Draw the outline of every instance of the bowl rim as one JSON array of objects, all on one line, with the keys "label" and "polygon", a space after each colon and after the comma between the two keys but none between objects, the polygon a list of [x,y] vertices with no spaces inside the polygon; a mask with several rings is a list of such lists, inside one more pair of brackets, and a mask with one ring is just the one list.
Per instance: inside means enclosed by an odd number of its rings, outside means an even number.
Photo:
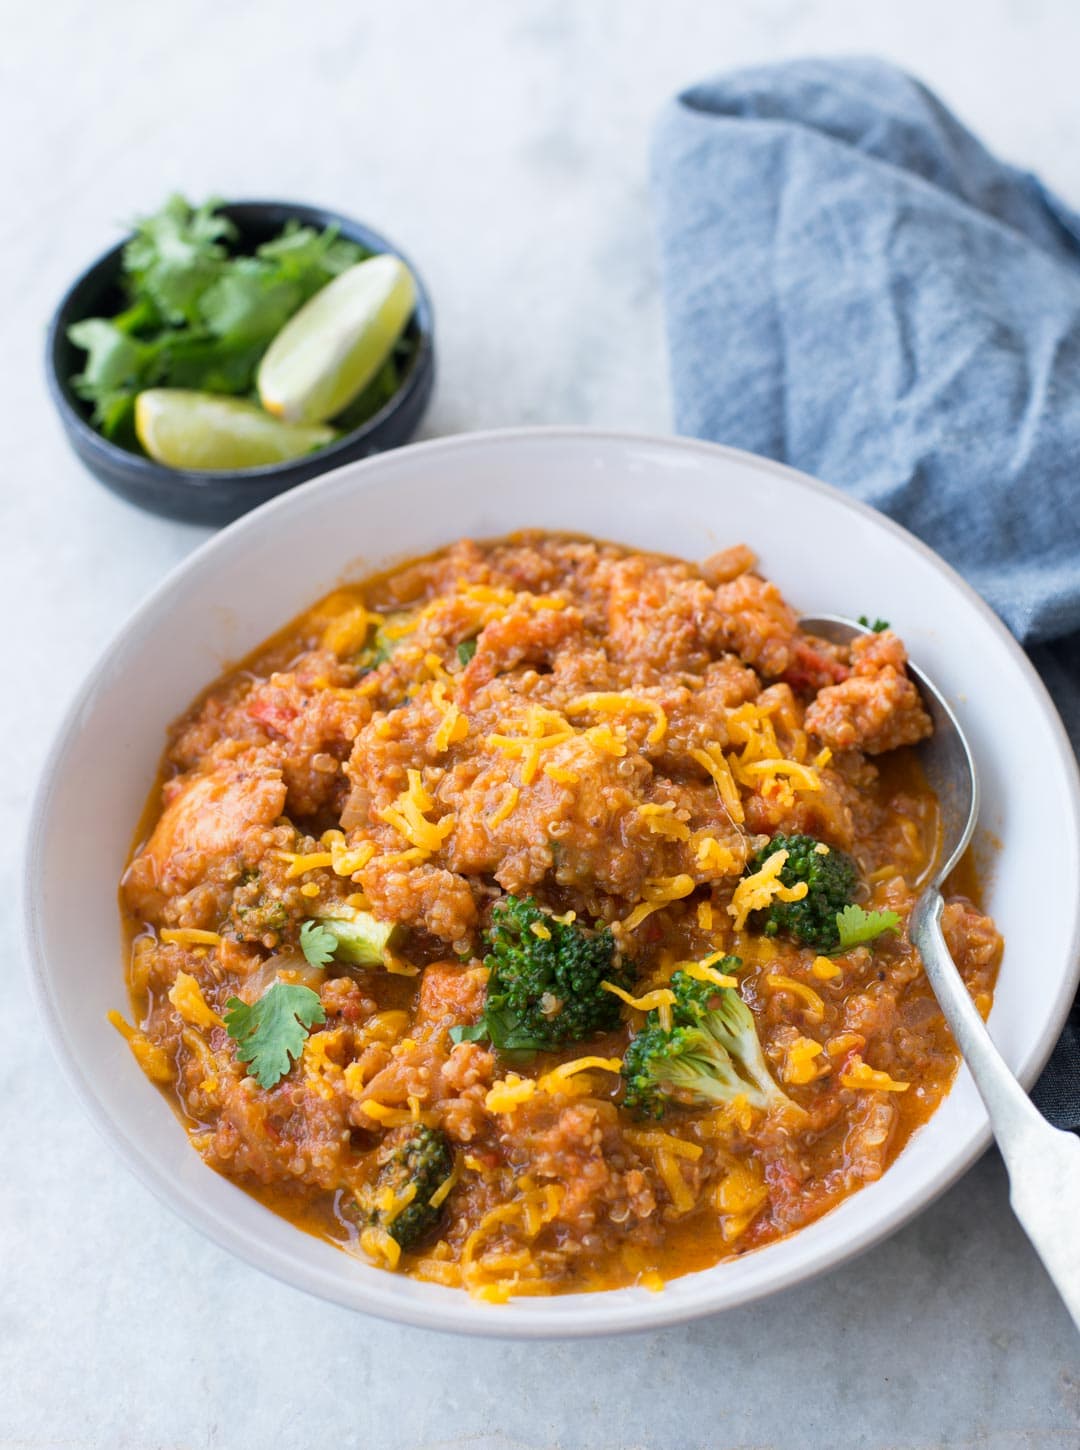
[{"label": "bowl rim", "polygon": [[327,461],[324,473],[353,460],[352,453],[370,439],[423,387],[434,356],[434,310],[426,283],[409,256],[396,243],[367,224],[344,213],[312,203],[259,198],[219,201],[216,209],[225,214],[263,209],[283,212],[305,224],[324,227],[336,224],[376,255],[391,254],[406,264],[414,279],[417,294],[413,313],[419,334],[410,370],[396,391],[373,416],[314,453],[251,468],[200,470],[170,467],[126,448],[105,437],[84,415],[73,394],[69,377],[63,376],[56,357],[66,338],[67,327],[86,318],[64,318],[76,294],[96,274],[119,270],[122,254],[134,234],[129,232],[89,263],[66,288],[50,317],[45,340],[44,365],[49,393],[66,429],[86,448],[126,473],[130,479],[147,483],[165,481],[206,491],[224,483],[271,482],[316,459]]},{"label": "bowl rim", "polygon": [[[485,1315],[460,1291],[448,1291],[453,1300],[419,1304],[395,1295],[392,1281],[384,1292],[364,1290],[362,1305],[344,1275],[340,1282],[321,1276],[270,1244],[247,1238],[229,1216],[163,1174],[138,1142],[112,1119],[77,1058],[67,1050],[61,1007],[52,990],[39,923],[43,911],[35,893],[36,867],[45,847],[43,824],[61,762],[97,684],[147,616],[188,574],[199,574],[248,522],[306,506],[308,490],[333,486],[344,468],[319,476],[245,514],[192,550],[136,606],[91,664],[55,731],[30,802],[21,885],[22,934],[32,991],[61,1071],[99,1132],[117,1150],[137,1179],[184,1221],[245,1262],[302,1291],[355,1311],[421,1328],[499,1339],[569,1339],[649,1331],[705,1318],[813,1280],[873,1247],[942,1196],[980,1156],[993,1138],[986,1116],[966,1147],[935,1172],[920,1191],[917,1206],[903,1200],[888,1206],[812,1266],[788,1264],[718,1304],[706,1301],[687,1304],[663,1295],[647,1295],[640,1304],[621,1305],[613,1323],[605,1291],[565,1296],[579,1307],[576,1321],[570,1324]],[[901,525],[859,499],[787,465],[736,448],[690,438],[615,429],[559,425],[482,430],[425,441],[347,465],[355,486],[403,452],[436,456],[473,448],[553,441],[654,447],[727,460],[778,475],[877,523],[912,547],[964,597],[1015,659],[1048,726],[1066,784],[1073,843],[1080,845],[1080,767],[1057,709],[1032,661],[991,608],[949,563]],[[1080,983],[1080,900],[1074,902],[1068,966],[1018,1079],[1028,1089],[1053,1050]]]}]

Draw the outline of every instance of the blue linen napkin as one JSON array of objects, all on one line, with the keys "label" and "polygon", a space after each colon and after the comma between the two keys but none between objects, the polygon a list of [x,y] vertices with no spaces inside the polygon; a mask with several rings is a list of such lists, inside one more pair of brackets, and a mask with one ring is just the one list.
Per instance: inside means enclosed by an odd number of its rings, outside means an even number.
[{"label": "blue linen napkin", "polygon": [[[1075,747],[1080,741],[1080,220],[1033,176],[997,160],[923,85],[881,60],[808,60],[741,71],[691,86],[664,109],[654,139],[654,180],[677,431],[766,454],[840,486],[899,520],[963,573],[1029,650],[1057,702]],[[1080,1001],[1033,1096],[1057,1125],[1080,1129]]]}]

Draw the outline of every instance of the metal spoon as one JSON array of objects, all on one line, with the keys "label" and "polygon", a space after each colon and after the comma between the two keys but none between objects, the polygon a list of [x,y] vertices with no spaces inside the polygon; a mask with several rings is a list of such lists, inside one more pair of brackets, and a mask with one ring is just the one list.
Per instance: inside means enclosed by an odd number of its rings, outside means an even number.
[{"label": "metal spoon", "polygon": [[[908,929],[956,1043],[978,1087],[1009,1175],[1011,1205],[1079,1329],[1080,1319],[1080,1137],[1054,1128],[1035,1109],[995,1046],[950,955],[940,924],[944,904],[941,886],[970,844],[978,813],[980,791],[969,745],[949,705],[925,674],[909,663],[909,672],[918,685],[934,726],[934,734],[919,746],[922,765],[940,804],[941,840],[935,874],[916,901]],[[806,632],[842,645],[867,632],[863,627],[839,616],[824,616],[800,621]]]}]

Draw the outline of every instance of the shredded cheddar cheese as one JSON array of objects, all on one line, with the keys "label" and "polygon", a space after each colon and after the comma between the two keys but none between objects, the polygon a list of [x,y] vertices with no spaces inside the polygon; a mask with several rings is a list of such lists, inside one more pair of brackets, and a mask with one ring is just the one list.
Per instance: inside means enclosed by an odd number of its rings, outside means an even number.
[{"label": "shredded cheddar cheese", "polygon": [[740,794],[731,767],[720,746],[715,742],[707,742],[705,746],[692,748],[688,754],[705,769],[714,781],[722,803],[729,817],[735,825],[741,825],[745,820],[745,814]]},{"label": "shredded cheddar cheese", "polygon": [[602,981],[601,988],[617,997],[635,1010],[646,1012],[666,1005],[671,1006],[677,1001],[674,991],[669,988],[663,987],[652,990],[643,995],[635,997],[620,987],[608,981]]},{"label": "shredded cheddar cheese", "polygon": [[539,1091],[550,1095],[573,1090],[571,1079],[592,1070],[600,1070],[619,1073],[622,1059],[587,1056],[563,1063],[534,1080],[512,1073],[494,1083],[485,1098],[485,1108],[490,1112],[501,1114],[514,1112],[518,1106],[529,1100]]},{"label": "shredded cheddar cheese", "polygon": [[425,814],[434,808],[434,800],[424,788],[420,770],[410,768],[407,772],[408,786],[393,803],[379,812],[379,817],[390,824],[415,848],[432,854],[439,850],[454,828],[456,818],[450,813],[436,822],[429,821]]},{"label": "shredded cheddar cheese", "polygon": [[668,725],[666,713],[657,701],[619,692],[599,692],[581,695],[566,705],[566,713],[595,712],[623,716],[633,713],[647,713],[652,715],[653,723],[646,736],[646,742],[651,745],[658,744],[664,737]]},{"label": "shredded cheddar cheese", "polygon": [[825,1050],[830,1057],[838,1057],[843,1056],[853,1049],[858,1049],[865,1046],[866,1038],[860,1033],[842,1033],[826,1041]]},{"label": "shredded cheddar cheese", "polygon": [[307,1082],[330,1101],[335,1095],[333,1084],[344,1078],[343,1067],[329,1055],[332,1048],[340,1049],[345,1034],[341,1028],[309,1033],[303,1047],[302,1062]]},{"label": "shredded cheddar cheese", "polygon": [[801,1000],[805,1005],[804,1009],[812,1021],[819,1022],[824,1021],[825,1005],[820,995],[807,985],[789,976],[772,973],[765,975],[765,985],[772,991],[787,991]]},{"label": "shredded cheddar cheese", "polygon": [[505,1079],[495,1081],[485,1096],[485,1107],[488,1112],[501,1114],[513,1112],[519,1105],[533,1096],[537,1090],[537,1081],[514,1073],[509,1073]]},{"label": "shredded cheddar cheese", "polygon": [[383,1262],[389,1270],[395,1270],[400,1262],[401,1248],[388,1232],[375,1226],[369,1226],[362,1230],[360,1237],[360,1245],[364,1252],[376,1263]]},{"label": "shredded cheddar cheese", "polygon": [[113,1010],[107,1013],[107,1020],[125,1039],[138,1065],[151,1080],[160,1083],[172,1083],[174,1076],[173,1064],[166,1052],[150,1040],[146,1033],[128,1024],[119,1012]]},{"label": "shredded cheddar cheese", "polygon": [[445,753],[451,744],[460,743],[468,737],[470,726],[467,717],[463,715],[457,705],[446,698],[446,684],[444,679],[437,679],[431,688],[431,700],[443,716],[433,738],[433,748],[437,754]]},{"label": "shredded cheddar cheese", "polygon": [[822,1066],[815,1061],[824,1054],[821,1044],[810,1038],[799,1036],[786,1046],[780,1073],[783,1080],[789,1084],[800,1085],[808,1084],[822,1075]]},{"label": "shredded cheddar cheese", "polygon": [[769,856],[757,872],[740,880],[734,891],[728,910],[734,921],[735,929],[742,931],[751,912],[766,909],[774,899],[783,902],[794,902],[802,899],[808,892],[807,881],[801,881],[790,887],[785,886],[780,878],[780,874],[790,854],[785,850],[778,850]]},{"label": "shredded cheddar cheese", "polygon": [[418,1121],[428,1126],[435,1126],[438,1122],[438,1115],[434,1113],[420,1113],[414,1116],[412,1110],[393,1107],[369,1098],[360,1103],[362,1112],[385,1127],[393,1127],[410,1125]]},{"label": "shredded cheddar cheese", "polygon": [[764,705],[759,701],[748,701],[728,713],[727,722],[729,736],[733,743],[742,747],[738,762],[745,764],[751,761],[780,756],[781,752],[771,716],[779,707],[779,701],[775,699]]},{"label": "shredded cheddar cheese", "polygon": [[[540,767],[540,752],[573,739],[574,732],[568,721],[557,712],[538,705],[530,705],[523,720],[508,722],[503,731],[490,733],[485,743],[521,761],[521,783],[527,785],[532,783]],[[524,727],[521,734],[506,734],[505,730],[515,724]]]},{"label": "shredded cheddar cheese", "polygon": [[736,1132],[744,1134],[750,1131],[754,1120],[755,1110],[744,1094],[737,1094],[731,1101],[715,1109],[698,1121],[698,1132],[707,1138],[722,1139],[729,1137]]},{"label": "shredded cheddar cheese", "polygon": [[843,1086],[854,1089],[893,1092],[905,1092],[910,1087],[909,1083],[894,1079],[886,1072],[873,1069],[854,1053],[849,1065],[839,1078]]},{"label": "shredded cheddar cheese", "polygon": [[322,647],[339,656],[345,656],[356,652],[364,646],[371,628],[383,623],[383,615],[367,610],[362,601],[347,609],[329,624],[323,632]]},{"label": "shredded cheddar cheese", "polygon": [[328,868],[332,867],[334,858],[330,851],[307,853],[295,853],[284,851],[277,851],[278,858],[290,862],[289,866],[285,874],[287,879],[293,879],[312,870]]},{"label": "shredded cheddar cheese", "polygon": [[164,928],[159,933],[161,942],[185,946],[193,946],[197,945],[216,946],[220,944],[222,939],[220,934],[212,931],[190,928]]},{"label": "shredded cheddar cheese", "polygon": [[461,1255],[461,1280],[471,1294],[492,1303],[503,1303],[514,1294],[548,1294],[551,1286],[542,1280],[539,1266],[531,1253],[514,1250],[482,1253],[480,1248],[495,1230],[507,1231],[512,1224],[520,1223],[520,1233],[528,1245],[536,1238],[544,1226],[557,1216],[565,1193],[561,1185],[549,1184],[544,1187],[524,1189],[521,1197],[490,1209],[466,1238]]},{"label": "shredded cheddar cheese", "polygon": [[757,1163],[741,1162],[731,1168],[721,1181],[716,1192],[716,1207],[721,1216],[721,1229],[726,1242],[733,1242],[741,1236],[768,1201],[769,1194]]},{"label": "shredded cheddar cheese", "polygon": [[553,763],[544,764],[543,773],[558,784],[570,785],[579,783],[580,777],[577,773],[567,768],[559,766]]},{"label": "shredded cheddar cheese", "polygon": [[743,861],[730,846],[718,840],[715,836],[705,835],[698,839],[695,848],[695,863],[699,870],[712,874],[725,875],[735,874],[741,870]]},{"label": "shredded cheddar cheese", "polygon": [[782,758],[769,758],[739,766],[739,773],[745,775],[751,782],[763,777],[774,778],[780,776],[786,776],[796,788],[810,792],[821,791],[822,787],[820,777],[814,769],[791,760]]},{"label": "shredded cheddar cheese", "polygon": [[657,1130],[642,1130],[628,1129],[624,1135],[634,1145],[651,1151],[664,1150],[678,1157],[693,1161],[700,1160],[704,1151],[701,1145],[690,1142],[674,1135]]},{"label": "shredded cheddar cheese", "polygon": [[497,826],[507,819],[518,803],[520,796],[519,787],[510,783],[506,788],[503,798],[496,810],[488,817],[487,824],[491,827]]},{"label": "shredded cheddar cheese", "polygon": [[387,1225],[392,1224],[415,1199],[417,1194],[417,1185],[409,1182],[401,1192],[396,1194],[391,1186],[384,1187],[375,1197],[375,1204]]},{"label": "shredded cheddar cheese", "polygon": [[594,1070],[600,1070],[618,1074],[621,1069],[621,1059],[595,1056],[585,1056],[560,1065],[539,1077],[537,1085],[540,1090],[550,1095],[566,1091],[571,1079],[578,1075]]},{"label": "shredded cheddar cheese", "polygon": [[441,1207],[460,1178],[461,1170],[461,1158],[455,1157],[453,1170],[434,1192],[429,1200],[429,1207],[436,1209]]},{"label": "shredded cheddar cheese", "polygon": [[677,1214],[685,1214],[696,1206],[696,1196],[683,1175],[679,1157],[665,1148],[655,1150],[654,1159],[658,1173],[666,1188],[673,1208]]},{"label": "shredded cheddar cheese", "polygon": [[168,993],[168,998],[184,1020],[193,1026],[207,1029],[224,1026],[223,1020],[206,1002],[199,983],[195,978],[187,973],[180,971]]},{"label": "shredded cheddar cheese", "polygon": [[626,726],[602,723],[588,728],[583,733],[583,738],[597,753],[617,758],[625,757],[628,752]]},{"label": "shredded cheddar cheese", "polygon": [[720,958],[723,954],[715,953],[713,958],[708,958],[702,962],[688,962],[682,965],[681,970],[688,976],[696,980],[709,982],[720,988],[734,988],[738,986],[738,978],[719,972],[711,965],[712,961]]},{"label": "shredded cheddar cheese", "polygon": [[686,873],[666,878],[656,878],[646,881],[643,888],[644,900],[637,905],[622,924],[625,930],[634,930],[650,915],[671,902],[682,898],[691,894],[695,886],[693,878]]},{"label": "shredded cheddar cheese", "polygon": [[654,833],[685,841],[691,836],[688,824],[675,816],[676,806],[674,802],[666,802],[661,804],[645,804],[638,807],[639,814],[643,817],[649,830]]}]

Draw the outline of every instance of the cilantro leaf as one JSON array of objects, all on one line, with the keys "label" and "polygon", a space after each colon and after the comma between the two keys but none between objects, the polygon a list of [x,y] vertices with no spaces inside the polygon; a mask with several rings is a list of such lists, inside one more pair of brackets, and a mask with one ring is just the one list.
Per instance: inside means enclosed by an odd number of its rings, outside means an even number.
[{"label": "cilantro leaf", "polygon": [[868,911],[852,903],[836,914],[836,923],[839,934],[839,944],[837,950],[841,952],[873,940],[884,932],[897,933],[899,926],[899,916],[894,910]]},{"label": "cilantro leaf", "polygon": [[233,996],[226,1004],[225,1024],[229,1035],[237,1044],[236,1058],[249,1066],[249,1071],[263,1089],[272,1088],[288,1073],[293,1062],[300,1058],[310,1027],[325,1022],[325,1013],[317,993],[304,986],[286,983],[278,980],[254,1003],[250,1005]]},{"label": "cilantro leaf", "polygon": [[331,961],[338,946],[338,938],[332,930],[315,920],[308,920],[301,927],[299,941],[302,952],[309,963],[315,966],[323,966]]},{"label": "cilantro leaf", "polygon": [[486,1020],[482,1019],[474,1024],[458,1024],[451,1028],[449,1033],[450,1039],[455,1045],[465,1042],[482,1042],[488,1039],[488,1028]]},{"label": "cilantro leaf", "polygon": [[115,437],[133,409],[136,391],[153,381],[160,370],[159,352],[155,344],[142,341],[130,335],[122,317],[115,320],[89,318],[71,325],[68,330],[68,338],[87,354],[83,370],[71,378],[73,389],[79,397],[93,405],[93,420],[106,437]]},{"label": "cilantro leaf", "polygon": [[463,666],[467,666],[475,655],[477,648],[477,638],[472,638],[461,642],[457,646],[457,655],[459,660]]},{"label": "cilantro leaf", "polygon": [[124,263],[136,285],[134,290],[148,295],[154,302],[164,319],[173,323],[195,322],[198,318],[198,302],[204,291],[221,273],[228,255],[223,241],[235,239],[234,226],[216,211],[218,203],[212,200],[195,209],[180,195],[173,195],[156,214],[137,220],[135,235],[125,248]]},{"label": "cilantro leaf", "polygon": [[211,337],[192,328],[165,334],[160,344],[167,385],[228,394],[244,394],[250,391],[255,370],[266,343]]},{"label": "cilantro leaf", "polygon": [[[290,220],[277,236],[244,253],[237,229],[212,200],[197,207],[175,194],[153,215],[139,219],[124,252],[120,283],[126,299],[116,317],[83,319],[68,330],[69,339],[87,354],[83,370],[71,378],[74,393],[92,407],[92,420],[104,435],[138,450],[133,423],[135,397],[143,389],[157,386],[242,396],[253,393],[257,369],[267,347],[291,316],[334,277],[371,255],[369,249],[342,237],[335,225],[321,231]],[[416,337],[404,335],[358,397],[342,412],[341,429],[355,428],[375,414],[397,393],[416,349]]]},{"label": "cilantro leaf", "polygon": [[68,330],[69,339],[88,354],[82,371],[74,381],[76,388],[81,392],[85,389],[90,396],[99,391],[113,390],[138,380],[144,361],[144,348],[112,322],[101,318],[91,318],[72,324]]},{"label": "cilantro leaf", "polygon": [[860,615],[858,618],[858,623],[865,628],[870,630],[875,633],[880,633],[890,628],[889,622],[877,617],[871,625],[868,615]]},{"label": "cilantro leaf", "polygon": [[305,299],[297,283],[279,278],[274,269],[254,258],[241,257],[234,260],[230,266],[201,296],[199,306],[200,318],[216,337],[237,341],[260,340],[267,345]]},{"label": "cilantro leaf", "polygon": [[257,256],[274,264],[277,272],[282,278],[300,284],[305,293],[305,300],[329,280],[371,255],[370,251],[359,244],[339,237],[339,228],[333,224],[321,233],[294,220],[287,223],[281,235],[261,245],[257,250]]},{"label": "cilantro leaf", "polygon": [[77,395],[93,405],[93,420],[107,436],[113,436],[128,407],[133,405],[134,394],[153,366],[153,350],[129,336],[112,322],[97,317],[73,324],[68,330],[69,339],[87,353],[83,371],[72,378],[72,386]]}]

